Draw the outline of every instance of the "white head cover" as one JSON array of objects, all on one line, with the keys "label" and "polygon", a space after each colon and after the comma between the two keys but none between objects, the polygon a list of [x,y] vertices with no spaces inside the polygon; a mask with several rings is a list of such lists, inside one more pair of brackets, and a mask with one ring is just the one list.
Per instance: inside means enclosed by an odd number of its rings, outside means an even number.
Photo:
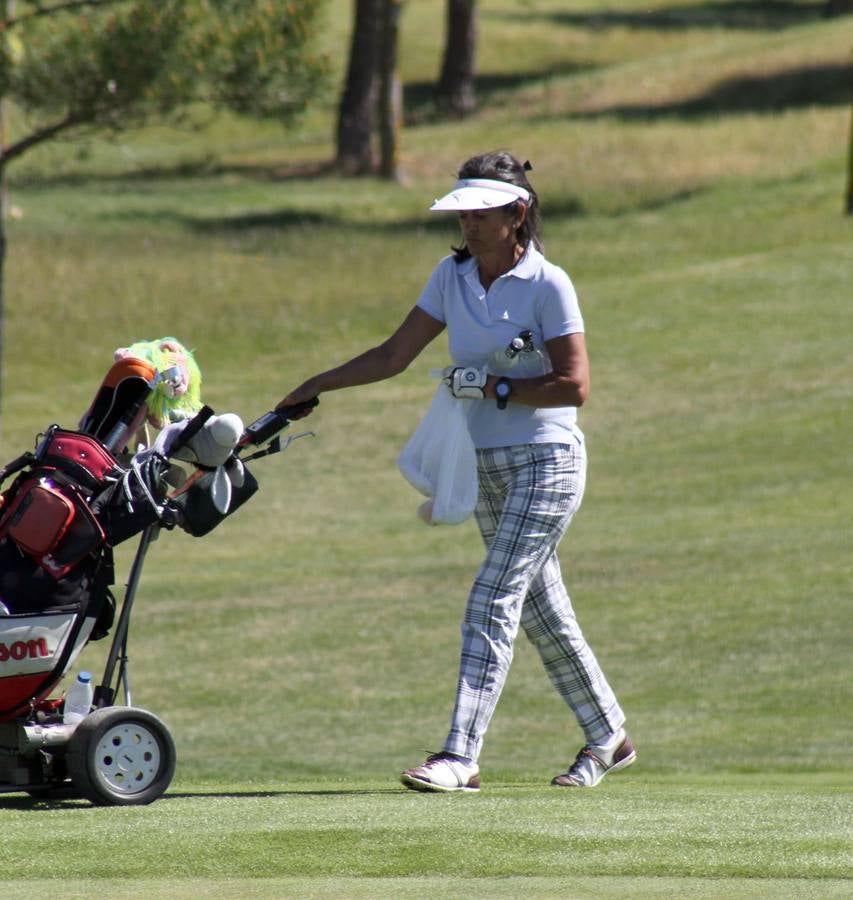
[{"label": "white head cover", "polygon": [[489,179],[462,179],[457,181],[452,190],[445,196],[436,200],[430,208],[431,211],[460,211],[490,209],[504,206],[519,200],[529,203],[530,195],[526,189],[504,181]]}]

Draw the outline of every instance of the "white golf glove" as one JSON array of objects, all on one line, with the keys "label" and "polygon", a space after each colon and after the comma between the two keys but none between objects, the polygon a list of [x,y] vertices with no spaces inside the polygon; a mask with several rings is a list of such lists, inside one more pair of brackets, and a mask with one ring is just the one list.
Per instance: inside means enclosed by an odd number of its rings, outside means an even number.
[{"label": "white golf glove", "polygon": [[448,367],[444,372],[443,380],[454,397],[460,399],[484,399],[485,395],[484,389],[488,376],[485,368],[469,367]]}]

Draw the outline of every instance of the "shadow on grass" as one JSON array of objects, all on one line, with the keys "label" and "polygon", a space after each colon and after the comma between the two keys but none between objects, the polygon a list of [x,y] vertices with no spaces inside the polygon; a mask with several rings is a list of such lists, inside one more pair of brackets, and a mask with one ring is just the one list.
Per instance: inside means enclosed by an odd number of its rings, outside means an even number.
[{"label": "shadow on grass", "polygon": [[[421,217],[411,217],[386,222],[352,221],[341,215],[295,209],[280,209],[266,212],[249,212],[238,215],[206,218],[179,214],[173,210],[115,213],[109,218],[124,222],[170,224],[202,236],[234,238],[265,238],[276,234],[287,236],[297,232],[317,231],[321,240],[323,229],[333,233],[348,229],[355,235],[397,235],[403,232],[418,234],[445,234],[448,241],[447,251],[459,242],[458,234],[447,218],[425,214]],[[544,241],[548,239],[549,224],[588,216],[590,212],[580,198],[571,194],[544,200],[542,204]],[[678,190],[629,203],[610,211],[610,216],[617,216],[639,211],[659,210],[689,201],[703,192],[703,187]]]},{"label": "shadow on grass", "polygon": [[47,189],[64,186],[73,187],[94,184],[101,188],[151,182],[213,178],[225,176],[238,176],[261,182],[311,181],[329,177],[336,172],[335,161],[330,159],[301,164],[226,163],[208,156],[161,165],[144,166],[113,174],[103,174],[88,172],[60,173],[49,175],[29,176],[25,174],[16,178],[16,185],[30,190]]},{"label": "shadow on grass", "polygon": [[406,790],[401,786],[396,787],[355,789],[284,789],[253,791],[198,791],[167,792],[158,802],[173,800],[198,799],[219,799],[223,798],[234,799],[260,799],[282,797],[315,797],[397,795],[406,795]]},{"label": "shadow on grass", "polygon": [[[265,212],[248,212],[236,215],[216,217],[186,216],[171,210],[147,211],[128,211],[108,215],[114,221],[175,225],[194,233],[207,236],[245,236],[275,233],[286,234],[314,229],[318,231],[349,229],[358,234],[393,235],[406,231],[435,234],[446,233],[456,242],[456,233],[446,217],[430,215],[425,211],[423,217],[412,217],[383,222],[353,221],[342,215],[299,209],[279,209]],[[549,202],[543,207],[547,220],[574,218],[587,214],[583,204],[578,198],[570,197]]]},{"label": "shadow on grass", "polygon": [[[103,218],[116,222],[143,224],[149,222],[153,225],[173,225],[199,235],[214,236],[265,234],[276,232],[287,233],[309,229],[339,229],[349,224],[355,229],[363,226],[348,222],[341,216],[301,209],[282,209],[260,212],[248,212],[227,216],[202,216],[184,215],[172,209],[148,210],[128,210],[106,214]],[[363,227],[370,230],[380,230],[384,226],[368,224]]]},{"label": "shadow on grass", "polygon": [[282,233],[327,228],[331,230],[350,229],[355,233],[394,234],[401,230],[418,229],[423,232],[439,232],[447,229],[447,222],[436,221],[436,217],[388,222],[352,222],[343,216],[299,210],[280,210],[267,213],[252,213],[223,217],[200,218],[174,216],[174,220],[189,230],[201,235],[216,236],[277,232]]},{"label": "shadow on grass", "polygon": [[838,63],[803,67],[769,74],[739,76],[720,81],[703,94],[676,102],[657,104],[626,104],[607,107],[587,113],[570,114],[572,118],[592,118],[616,116],[625,120],[645,120],[657,118],[682,118],[689,119],[723,114],[774,113],[806,107],[846,105],[853,100],[853,64]]},{"label": "shadow on grass", "polygon": [[[172,800],[203,799],[261,799],[281,797],[318,797],[386,795],[404,795],[408,792],[402,787],[353,789],[308,789],[304,790],[292,789],[269,790],[183,791],[167,792],[153,802],[160,803]],[[67,809],[98,808],[77,794],[72,788],[55,795],[36,796],[11,794],[0,797],[0,810],[13,810],[19,812],[43,812]]]},{"label": "shadow on grass", "polygon": [[[638,30],[683,30],[709,28],[720,28],[736,30],[779,30],[819,20],[824,17],[825,1],[821,0],[805,3],[800,0],[738,0],[734,2],[721,2],[675,5],[644,11],[613,9],[572,12],[537,13],[531,10],[523,12],[526,19],[543,18],[559,26],[601,30],[611,28],[628,28]],[[517,18],[506,13],[495,13],[490,17]]]},{"label": "shadow on grass", "polygon": [[[513,92],[525,87],[547,84],[550,79],[571,75],[599,68],[597,64],[582,63],[575,60],[567,60],[551,64],[548,68],[518,72],[496,73],[476,73],[475,81],[478,108],[487,108],[493,99],[503,92]],[[452,121],[464,117],[441,108],[436,98],[436,83],[429,81],[417,81],[405,84],[403,88],[403,104],[405,124],[409,127],[442,121]]]},{"label": "shadow on grass", "polygon": [[68,809],[95,808],[90,802],[78,796],[66,796],[53,798],[29,796],[12,795],[0,798],[0,810],[7,810],[21,812],[41,812]]},{"label": "shadow on grass", "polygon": [[[172,215],[172,219],[183,227],[201,234],[224,236],[246,235],[262,232],[288,232],[293,229],[303,229],[313,227],[335,229],[348,228],[358,234],[393,235],[408,231],[414,234],[445,234],[448,238],[448,253],[451,245],[459,244],[458,234],[446,218],[425,213],[423,217],[402,219],[389,222],[353,222],[337,216],[283,210],[266,214],[252,214],[203,220]],[[547,244],[550,223],[586,217],[590,212],[581,199],[571,195],[542,200],[543,238]],[[609,215],[618,216],[640,211],[656,211],[686,202],[703,193],[705,189],[698,187],[677,190],[627,204],[612,210]]]}]

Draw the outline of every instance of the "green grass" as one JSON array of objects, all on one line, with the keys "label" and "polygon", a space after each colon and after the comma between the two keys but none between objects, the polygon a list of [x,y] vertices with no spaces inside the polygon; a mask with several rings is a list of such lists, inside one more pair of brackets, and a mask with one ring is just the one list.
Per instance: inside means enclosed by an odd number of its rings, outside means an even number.
[{"label": "green grass", "polygon": [[[434,264],[455,238],[453,222],[424,212],[467,154],[500,145],[534,161],[549,256],[571,272],[582,300],[592,361],[593,393],[581,416],[592,458],[587,496],[560,555],[579,618],[625,708],[639,752],[638,765],[583,796],[555,793],[546,783],[576,752],[581,737],[522,639],[482,755],[484,791],[476,797],[423,797],[399,789],[395,774],[443,741],[453,697],[462,607],[481,552],[474,526],[427,530],[413,516],[419,499],[396,471],[393,461],[430,400],[429,370],[446,362],[441,340],[397,380],[325,397],[310,423],[317,435],[254,467],[263,488],[245,509],[203,540],[166,533],[150,551],[129,643],[135,701],[166,720],[178,744],[178,771],[172,793],[146,809],[97,810],[77,801],[44,805],[16,795],[0,797],[4,897],[46,890],[58,896],[389,897],[615,896],[826,897],[851,895],[849,718],[853,399],[849,312],[853,225],[841,215],[850,109],[836,94],[853,36],[852,19],[822,21],[817,3],[776,4],[773,24],[752,4],[700,5],[482,2],[481,111],[465,123],[434,122],[421,85],[433,77],[442,35],[433,0],[410,0],[405,9],[402,64],[416,121],[404,131],[402,186],[321,174],[330,157],[331,104],[318,105],[298,134],[226,119],[178,134],[157,127],[110,142],[46,147],[12,167],[3,391],[2,458],[12,459],[52,420],[72,425],[86,408],[117,346],[171,332],[197,349],[209,404],[254,418],[308,374],[382,339],[411,306]],[[345,45],[348,4],[336,3],[329,45]],[[106,648],[94,643],[81,662],[99,670]],[[122,546],[118,559],[125,573],[133,547]]]},{"label": "green grass", "polygon": [[[134,895],[134,883],[149,896],[189,896],[202,890],[215,896],[487,897],[528,895],[538,897],[629,896],[849,897],[850,829],[846,797],[834,779],[778,776],[767,778],[626,778],[601,791],[569,796],[558,790],[507,780],[474,797],[423,796],[377,782],[330,779],[287,786],[239,781],[180,786],[152,807],[99,810],[72,801],[41,807],[26,801],[7,801],[4,816],[17,837],[0,851],[4,869],[53,894],[61,884],[74,886],[62,896]],[[35,824],[46,816],[50,827],[50,873],[45,871],[44,833]],[[5,895],[14,895],[15,882],[1,883]],[[120,852],[104,854],[104,845],[111,841]]]}]

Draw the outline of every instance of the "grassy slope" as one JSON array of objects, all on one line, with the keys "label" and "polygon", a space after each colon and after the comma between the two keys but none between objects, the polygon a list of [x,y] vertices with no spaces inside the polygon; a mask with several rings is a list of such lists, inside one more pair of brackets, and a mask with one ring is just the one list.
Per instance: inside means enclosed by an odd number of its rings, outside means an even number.
[{"label": "grassy slope", "polygon": [[[452,222],[430,220],[422,211],[466,153],[503,144],[532,159],[544,209],[548,254],[571,272],[581,294],[593,360],[594,393],[582,416],[593,456],[588,496],[561,554],[581,619],[629,713],[642,765],[586,800],[568,833],[541,834],[559,802],[534,788],[571,757],[579,738],[522,643],[483,756],[496,830],[480,824],[448,852],[444,802],[435,821],[414,798],[383,794],[395,771],[441,741],[451,703],[457,650],[455,626],[480,549],[473,527],[426,530],[413,519],[416,498],[393,469],[394,457],[429,400],[427,370],[445,359],[438,345],[399,380],[327,398],[311,422],[319,437],[257,467],[264,489],[246,510],[201,543],[183,535],[164,535],[147,566],[131,644],[136,701],[166,718],[179,744],[179,786],[253,780],[263,788],[344,778],[340,788],[369,793],[331,803],[322,836],[340,850],[353,843],[349,822],[369,822],[364,843],[311,862],[312,828],[289,835],[297,798],[281,797],[270,824],[244,834],[248,858],[263,850],[265,876],[304,875],[270,851],[270,840],[326,875],[379,874],[405,809],[418,818],[403,834],[421,848],[386,871],[436,877],[477,856],[477,840],[512,873],[616,876],[595,890],[626,890],[618,876],[841,877],[847,797],[837,792],[850,772],[842,710],[850,678],[844,607],[850,595],[850,338],[842,303],[849,299],[850,225],[840,215],[848,111],[769,74],[835,72],[850,50],[851,21],[821,23],[812,4],[790,4],[789,28],[707,26],[700,5],[660,9],[654,30],[612,7],[595,23],[579,4],[532,3],[522,21],[510,2],[482,3],[482,70],[490,104],[470,123],[418,125],[405,131],[405,186],[291,177],[290,166],[330,155],[323,109],[293,138],[232,123],[180,139],[154,129],[115,148],[97,143],[78,161],[53,148],[21,164],[12,197],[24,216],[12,222],[2,444],[4,458],[17,453],[46,422],[80,415],[115,347],[142,336],[174,332],[198,348],[209,403],[255,416],[308,372],[381,338],[412,302],[431,267],[453,238]],[[189,820],[165,801],[144,812],[91,812],[106,828],[146,815],[156,826],[141,842],[140,857],[162,872],[161,831],[192,829],[209,804],[188,798]],[[412,1],[404,16],[404,73],[411,84],[429,79],[439,37],[431,4]],[[564,856],[563,844],[621,814],[626,832],[608,831],[580,856]],[[202,841],[183,851],[188,875],[214,879],[222,874]],[[776,823],[751,844],[752,802]],[[533,871],[520,862],[542,838],[547,846]],[[230,827],[259,815],[236,800]],[[57,822],[72,835],[78,814],[57,810]],[[549,880],[539,893],[567,896],[565,883]],[[517,815],[525,838],[510,852]],[[638,815],[649,825],[645,840],[633,827]],[[329,888],[358,897],[353,882]],[[441,883],[416,883],[441,897]],[[816,786],[803,772],[827,774]]]}]

